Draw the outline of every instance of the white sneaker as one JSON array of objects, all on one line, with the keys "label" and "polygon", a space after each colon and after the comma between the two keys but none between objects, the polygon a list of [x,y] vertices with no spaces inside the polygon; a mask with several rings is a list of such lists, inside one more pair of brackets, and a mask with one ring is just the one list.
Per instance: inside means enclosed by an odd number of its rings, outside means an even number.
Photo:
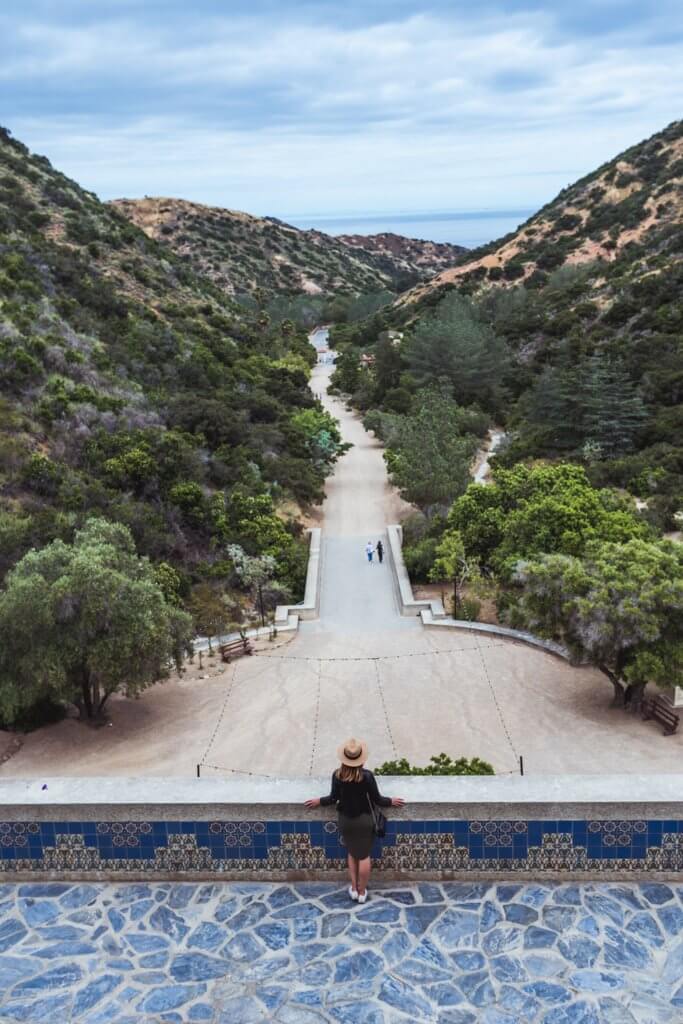
[{"label": "white sneaker", "polygon": [[367,891],[362,894],[357,894],[357,900],[359,904],[363,904],[366,902],[367,898]]},{"label": "white sneaker", "polygon": [[353,889],[353,887],[349,885],[348,891],[349,897],[354,901],[359,901],[359,896],[357,890]]}]

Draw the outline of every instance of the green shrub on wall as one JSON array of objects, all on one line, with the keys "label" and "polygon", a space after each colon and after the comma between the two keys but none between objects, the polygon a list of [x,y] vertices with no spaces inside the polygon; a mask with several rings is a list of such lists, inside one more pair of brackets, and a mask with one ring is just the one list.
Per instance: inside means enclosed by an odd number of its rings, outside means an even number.
[{"label": "green shrub on wall", "polygon": [[491,764],[477,757],[469,759],[462,757],[455,760],[444,753],[431,757],[428,765],[421,767],[412,765],[404,758],[385,762],[374,770],[376,775],[399,776],[460,776],[495,775],[494,769]]}]

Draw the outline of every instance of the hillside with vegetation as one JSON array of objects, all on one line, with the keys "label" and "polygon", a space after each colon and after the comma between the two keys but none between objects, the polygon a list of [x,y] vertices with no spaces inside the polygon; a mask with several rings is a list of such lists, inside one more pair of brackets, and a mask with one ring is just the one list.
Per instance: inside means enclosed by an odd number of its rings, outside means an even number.
[{"label": "hillside with vegetation", "polygon": [[331,295],[339,291],[347,293],[397,292],[431,276],[449,265],[465,251],[459,247],[388,236],[373,236],[365,243],[362,236],[337,238],[316,230],[301,230],[272,217],[259,217],[233,210],[207,206],[178,199],[146,197],[142,199],[119,199],[110,204],[150,237],[165,244],[189,267],[206,277],[231,295],[249,295],[263,291],[281,294]]},{"label": "hillside with vegetation", "polygon": [[[257,308],[249,312],[169,250],[152,239],[114,207],[103,204],[3,130],[0,134],[0,571],[2,578],[29,550],[57,542],[70,545],[91,516],[125,526],[138,554],[148,557],[168,600],[192,610],[196,631],[212,634],[249,614],[251,593],[257,582],[268,603],[300,593],[306,566],[306,544],[293,512],[321,499],[324,479],[341,448],[336,425],[312,396],[307,380],[315,355],[304,334],[292,320],[275,320]],[[117,534],[116,545],[127,551],[128,541]]]},{"label": "hillside with vegetation", "polygon": [[[348,395],[386,447],[385,459],[393,482],[418,510],[404,525],[405,558],[414,581],[452,584],[456,606],[459,591],[493,593],[500,619],[563,641],[577,657],[593,662],[611,679],[618,702],[636,705],[646,682],[683,682],[683,550],[660,536],[681,529],[683,502],[683,122],[676,122],[565,190],[512,235],[472,252],[459,264],[360,321],[335,326],[330,336],[339,353],[333,384]],[[474,453],[493,424],[505,431],[506,440],[493,458],[493,484],[470,483]],[[468,608],[476,616],[479,601]]]},{"label": "hillside with vegetation", "polygon": [[343,356],[339,366],[354,365],[362,350],[372,354],[383,330],[397,327],[405,335],[395,355],[392,387],[361,380],[345,382],[361,406],[391,412],[428,380],[449,380],[457,397],[480,407],[508,429],[509,443],[499,457],[508,464],[525,457],[570,457],[585,464],[595,482],[619,485],[645,501],[661,523],[673,528],[672,515],[683,503],[683,122],[678,122],[629,150],[565,190],[512,235],[470,254],[465,262],[406,294],[362,323],[338,328],[335,336]]},{"label": "hillside with vegetation", "polygon": [[473,250],[456,265],[405,295],[402,301],[415,303],[453,283],[470,294],[487,286],[508,287],[521,284],[536,290],[544,289],[554,271],[562,267],[593,265],[590,283],[601,309],[613,301],[622,274],[604,274],[612,263],[623,273],[625,261],[645,261],[637,270],[638,275],[660,271],[678,253],[674,237],[680,234],[683,211],[683,121],[677,121],[643,142],[633,146],[568,187],[513,232],[503,238]]}]

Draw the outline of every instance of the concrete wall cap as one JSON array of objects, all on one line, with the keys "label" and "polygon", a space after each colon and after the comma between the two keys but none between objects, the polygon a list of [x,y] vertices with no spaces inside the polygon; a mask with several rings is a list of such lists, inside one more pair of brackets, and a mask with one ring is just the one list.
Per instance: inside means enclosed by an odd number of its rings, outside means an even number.
[{"label": "concrete wall cap", "polygon": [[[491,806],[503,818],[511,805],[540,805],[556,807],[558,814],[565,813],[567,806],[617,806],[622,816],[628,816],[628,808],[635,805],[677,805],[679,815],[683,817],[683,774],[671,774],[438,777],[381,777],[378,781],[383,793],[404,796],[408,804],[402,817],[413,817],[427,805],[447,818],[466,805]],[[29,816],[32,808],[49,806],[138,807],[217,806],[242,806],[258,817],[266,807],[302,805],[306,798],[329,792],[330,776],[309,778],[275,778],[255,776],[249,779],[102,777],[85,778],[67,777],[0,780],[0,818],[11,808],[23,808]]]}]

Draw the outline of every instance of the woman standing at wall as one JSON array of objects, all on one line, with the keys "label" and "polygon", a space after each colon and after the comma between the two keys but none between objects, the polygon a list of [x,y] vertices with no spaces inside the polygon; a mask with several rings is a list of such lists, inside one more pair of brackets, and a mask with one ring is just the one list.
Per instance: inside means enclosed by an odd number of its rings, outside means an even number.
[{"label": "woman standing at wall", "polygon": [[347,860],[350,879],[349,895],[352,900],[365,904],[367,897],[367,886],[371,868],[370,852],[374,838],[374,824],[372,807],[404,806],[404,799],[384,797],[380,794],[373,773],[363,767],[368,755],[367,743],[350,738],[337,750],[340,767],[333,772],[330,795],[306,800],[305,805],[309,808],[337,804],[339,828],[347,850]]}]

